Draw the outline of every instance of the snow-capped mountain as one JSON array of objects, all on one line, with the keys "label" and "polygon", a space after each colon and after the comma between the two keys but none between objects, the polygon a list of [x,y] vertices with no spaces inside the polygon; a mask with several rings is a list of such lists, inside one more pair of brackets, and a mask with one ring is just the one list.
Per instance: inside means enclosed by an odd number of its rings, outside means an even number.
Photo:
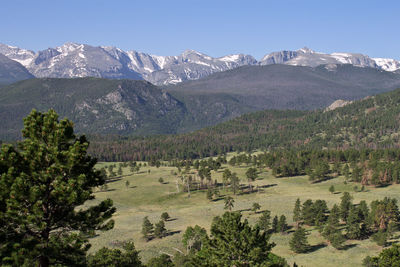
[{"label": "snow-capped mountain", "polygon": [[135,51],[124,51],[116,47],[102,46],[96,47],[84,44],[68,43],[61,46],[44,50],[36,53],[32,51],[6,45],[0,43],[0,53],[22,64],[36,77],[57,77],[66,78],[90,76],[108,78],[144,79],[156,85],[176,84],[188,80],[196,80],[214,73],[228,70],[246,65],[259,65],[282,64],[305,66],[313,67],[324,64],[350,64],[362,67],[371,67],[389,71],[396,71],[400,69],[400,62],[393,59],[371,58],[366,55],[351,53],[337,53],[327,54],[314,51],[305,47],[295,51],[284,51],[274,52],[266,55],[259,61],[250,55],[238,54],[214,58],[193,50],[187,50],[177,56],[162,56],[152,55]]},{"label": "snow-capped mountain", "polygon": [[295,51],[283,51],[275,52],[265,55],[259,62],[260,65],[278,64],[283,64],[301,66],[306,66],[315,67],[319,65],[332,64],[350,64],[361,67],[369,67],[381,69],[387,71],[395,71],[400,69],[400,62],[393,59],[377,58],[370,58],[369,56],[357,53],[337,53],[327,54],[314,51],[306,47]]}]

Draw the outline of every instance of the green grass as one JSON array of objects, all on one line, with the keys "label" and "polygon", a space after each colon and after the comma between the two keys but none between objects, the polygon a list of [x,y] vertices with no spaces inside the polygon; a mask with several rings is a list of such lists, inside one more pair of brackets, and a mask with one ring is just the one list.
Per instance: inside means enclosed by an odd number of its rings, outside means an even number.
[{"label": "green grass", "polygon": [[[181,244],[181,237],[187,226],[198,224],[208,230],[213,217],[220,215],[224,212],[224,204],[223,200],[212,202],[206,199],[206,191],[192,192],[189,199],[187,193],[177,193],[176,182],[178,178],[170,172],[178,169],[171,167],[143,167],[138,174],[131,174],[128,167],[123,169],[124,173],[122,179],[108,184],[108,192],[96,192],[96,201],[108,198],[112,199],[117,209],[114,219],[116,223],[114,229],[101,233],[95,238],[91,240],[92,246],[91,253],[103,246],[113,246],[116,241],[133,240],[137,248],[141,251],[140,255],[145,262],[150,258],[163,253],[175,254],[176,249],[185,250]],[[380,199],[386,196],[400,199],[400,185],[394,185],[383,188],[366,187],[365,192],[354,192],[354,183],[344,184],[344,178],[340,177],[316,184],[310,184],[307,177],[281,178],[274,178],[269,171],[264,169],[253,185],[272,185],[259,192],[235,196],[234,210],[243,210],[243,217],[248,219],[250,223],[255,223],[260,214],[255,214],[249,210],[254,202],[258,202],[263,210],[267,209],[271,211],[272,216],[284,214],[287,218],[289,223],[292,223],[292,211],[297,197],[303,202],[307,199],[325,199],[330,209],[334,203],[339,203],[343,192],[348,190],[354,198],[354,204],[364,199],[368,203],[376,199]],[[376,255],[382,249],[370,240],[356,241],[347,241],[348,250],[337,250],[330,246],[322,246],[311,253],[303,254],[296,254],[290,251],[288,244],[292,234],[288,234],[274,234],[271,239],[277,244],[273,252],[287,259],[289,263],[295,262],[300,266],[361,266],[362,259],[368,255]],[[141,236],[142,219],[147,215],[152,223],[160,221],[160,214],[166,210],[173,220],[166,222],[166,228],[171,231],[180,232],[161,239],[156,239],[146,242]],[[315,228],[307,228],[310,234],[308,238],[311,245],[315,246],[326,243]],[[244,177],[247,166],[237,167],[229,166],[231,170],[237,172],[243,184],[248,184]],[[212,171],[212,178],[221,181],[222,171],[216,173]],[[335,186],[336,193],[332,194],[328,191],[331,185]],[[157,182],[161,176],[164,180],[164,185]],[[127,180],[131,183],[128,189],[124,184]],[[233,193],[221,190],[222,195]],[[99,166],[109,165],[100,162]]]}]

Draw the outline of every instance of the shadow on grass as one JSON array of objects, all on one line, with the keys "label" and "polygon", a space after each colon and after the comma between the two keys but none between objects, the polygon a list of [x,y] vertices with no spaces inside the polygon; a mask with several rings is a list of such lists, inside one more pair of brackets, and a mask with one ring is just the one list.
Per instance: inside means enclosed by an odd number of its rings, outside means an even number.
[{"label": "shadow on grass", "polygon": [[339,250],[348,250],[349,249],[357,246],[357,244],[349,244],[344,246]]},{"label": "shadow on grass", "polygon": [[272,187],[277,186],[277,184],[268,184],[266,185],[258,186],[258,188],[263,188],[261,189]]},{"label": "shadow on grass", "polygon": [[334,179],[334,177],[330,177],[329,176],[316,180],[310,182],[313,184],[315,184],[324,182],[329,180]]},{"label": "shadow on grass", "polygon": [[238,210],[239,212],[250,211],[252,210],[249,208],[245,209],[242,209]]},{"label": "shadow on grass", "polygon": [[337,195],[335,194],[339,194],[343,193],[339,191],[337,192],[332,193],[334,194]]},{"label": "shadow on grass", "polygon": [[170,231],[166,233],[166,236],[170,236],[181,233],[181,230],[176,230],[178,231]]},{"label": "shadow on grass", "polygon": [[176,218],[170,218],[165,221],[167,222],[174,221],[178,219]]},{"label": "shadow on grass", "polygon": [[310,246],[310,248],[307,252],[307,253],[311,253],[323,248],[327,246],[325,243],[321,243],[319,244]]},{"label": "shadow on grass", "polygon": [[105,183],[112,183],[118,181],[119,181],[123,178],[121,177],[116,177],[112,178],[106,179]]},{"label": "shadow on grass", "polygon": [[101,190],[98,192],[107,192],[116,191],[116,189],[109,189],[105,190]]}]

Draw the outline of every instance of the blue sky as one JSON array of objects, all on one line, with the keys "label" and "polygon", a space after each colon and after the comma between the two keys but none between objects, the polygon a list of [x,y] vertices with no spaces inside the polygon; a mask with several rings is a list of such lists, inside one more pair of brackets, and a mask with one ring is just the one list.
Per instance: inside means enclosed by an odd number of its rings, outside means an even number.
[{"label": "blue sky", "polygon": [[359,52],[375,57],[386,57],[400,59],[400,1],[359,1],[355,0],[337,1],[322,0],[314,1],[273,1],[197,0],[132,1],[74,0],[41,0],[35,1],[3,0],[1,5],[0,28],[0,42],[36,51],[61,45],[67,41],[95,45],[113,45],[125,50],[135,50],[160,55],[176,55],[187,49],[193,49],[216,57],[234,53],[251,54],[258,59],[267,53],[284,49],[293,50],[306,46],[314,50],[324,52]]}]

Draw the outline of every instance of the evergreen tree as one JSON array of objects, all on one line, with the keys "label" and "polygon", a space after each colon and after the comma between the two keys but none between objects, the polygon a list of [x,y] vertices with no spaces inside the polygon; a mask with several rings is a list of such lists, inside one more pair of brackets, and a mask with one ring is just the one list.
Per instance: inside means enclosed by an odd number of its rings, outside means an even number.
[{"label": "evergreen tree", "polygon": [[236,173],[235,172],[233,173],[232,174],[230,178],[231,184],[231,188],[235,196],[238,191],[239,191],[240,187],[240,182],[238,177]]},{"label": "evergreen tree", "polygon": [[213,198],[213,192],[210,187],[209,189],[208,187],[206,195],[207,199],[211,201]]},{"label": "evergreen tree", "polygon": [[163,212],[161,215],[161,219],[164,221],[168,221],[170,218],[169,214],[167,212]]},{"label": "evergreen tree", "polygon": [[119,176],[122,176],[123,173],[121,164],[120,164],[117,172]]},{"label": "evergreen tree", "polygon": [[339,231],[337,231],[329,236],[328,239],[328,240],[334,248],[339,249],[341,249],[343,245],[343,244],[346,240],[341,232],[341,231],[337,230]]},{"label": "evergreen tree", "polygon": [[314,224],[315,216],[313,208],[313,204],[312,200],[308,199],[303,203],[302,210],[302,218],[305,224],[309,225],[313,225]]},{"label": "evergreen tree", "polygon": [[261,209],[261,207],[259,203],[256,202],[252,204],[252,211],[256,213],[257,213],[257,210]]},{"label": "evergreen tree", "polygon": [[186,247],[187,253],[193,251],[197,252],[198,251],[202,248],[203,244],[208,237],[205,229],[200,227],[201,226],[196,225],[195,227],[191,227],[191,226],[187,227],[184,234],[183,233],[182,242],[185,247]]},{"label": "evergreen tree", "polygon": [[142,228],[142,233],[143,237],[147,240],[150,240],[151,238],[151,234],[153,231],[154,227],[152,223],[150,221],[147,216],[143,219]]},{"label": "evergreen tree", "polygon": [[88,237],[92,237],[96,230],[107,230],[113,228],[114,222],[110,219],[115,210],[112,201],[108,199],[100,202],[96,205],[83,208],[86,201],[94,199],[93,188],[103,185],[105,181],[105,177],[101,175],[101,171],[95,169],[96,160],[87,155],[88,143],[84,136],[76,137],[73,131],[73,123],[66,119],[59,121],[58,116],[53,109],[44,114],[34,110],[24,119],[23,140],[16,146],[3,144],[0,153],[0,236],[1,243],[0,250],[0,265],[27,266],[72,265],[81,265],[85,260],[86,253],[89,248]]},{"label": "evergreen tree", "polygon": [[155,224],[154,231],[155,238],[156,237],[161,238],[165,236],[166,236],[167,231],[165,227],[165,224],[163,220],[160,220],[159,222]]},{"label": "evergreen tree", "polygon": [[293,220],[296,224],[296,227],[298,227],[301,220],[301,203],[299,198],[298,198],[295,203],[294,209],[293,212]]},{"label": "evergreen tree", "polygon": [[271,224],[271,212],[267,210],[265,210],[262,214],[258,221],[257,225],[261,228],[260,229],[266,232],[268,232],[270,230]]},{"label": "evergreen tree", "polygon": [[223,173],[222,177],[223,181],[223,187],[227,186],[225,185],[228,184],[231,178],[232,174],[230,170],[226,168]]},{"label": "evergreen tree", "polygon": [[288,226],[286,221],[286,217],[283,215],[281,215],[278,222],[277,231],[283,233],[288,229]]},{"label": "evergreen tree", "polygon": [[234,206],[234,199],[232,197],[228,196],[224,198],[224,200],[225,204],[224,209],[228,209],[230,212]]},{"label": "evergreen tree", "polygon": [[319,226],[323,225],[326,221],[327,218],[326,213],[328,213],[328,208],[325,200],[317,200],[313,203],[312,207],[312,211],[314,214],[314,220],[313,224]]},{"label": "evergreen tree", "polygon": [[252,228],[249,224],[247,220],[241,221],[242,214],[236,212],[226,212],[220,217],[214,218],[211,227],[211,236],[201,250],[197,254],[194,266],[277,266],[288,266],[285,260],[271,253],[274,244],[269,242],[269,235],[265,232],[261,232],[258,227]]},{"label": "evergreen tree", "polygon": [[127,242],[129,243],[124,244],[123,248],[124,252],[119,249],[112,249],[104,247],[99,250],[94,254],[88,256],[87,261],[87,267],[102,267],[106,266],[115,267],[139,267],[143,266],[140,260],[139,253],[135,248],[134,244],[131,242]]},{"label": "evergreen tree", "polygon": [[331,244],[331,245],[337,249],[341,248],[342,245],[345,240],[339,228],[339,224],[340,210],[336,204],[335,204],[332,209],[329,216],[327,223],[323,230],[322,234]]},{"label": "evergreen tree", "polygon": [[252,189],[251,182],[255,181],[257,178],[257,169],[255,168],[249,168],[246,172],[246,176],[248,180],[249,184],[250,192]]},{"label": "evergreen tree", "polygon": [[306,232],[304,228],[299,227],[294,233],[289,243],[290,245],[291,250],[297,253],[305,253],[310,250],[310,246],[307,240],[307,236]]},{"label": "evergreen tree", "polygon": [[361,222],[360,213],[358,209],[353,206],[350,209],[347,221],[346,228],[346,236],[351,239],[361,239],[365,233],[363,233],[363,230],[361,226]]},{"label": "evergreen tree", "polygon": [[277,233],[278,231],[279,220],[277,215],[275,216],[274,217],[272,223],[272,227],[271,229],[273,233]]},{"label": "evergreen tree", "polygon": [[387,249],[382,250],[378,256],[374,257],[370,257],[370,256],[366,257],[363,261],[363,265],[367,267],[387,267],[400,266],[400,245],[398,244],[394,244],[393,246]]},{"label": "evergreen tree", "polygon": [[340,216],[343,220],[343,221],[347,222],[347,218],[351,207],[353,205],[352,202],[352,198],[349,192],[344,192],[343,196],[341,197],[340,210]]},{"label": "evergreen tree", "polygon": [[332,184],[329,188],[330,193],[332,193],[332,195],[335,191],[335,189],[333,185]]},{"label": "evergreen tree", "polygon": [[175,266],[170,256],[165,254],[163,254],[157,257],[152,258],[148,261],[147,266],[154,267],[173,267]]}]

